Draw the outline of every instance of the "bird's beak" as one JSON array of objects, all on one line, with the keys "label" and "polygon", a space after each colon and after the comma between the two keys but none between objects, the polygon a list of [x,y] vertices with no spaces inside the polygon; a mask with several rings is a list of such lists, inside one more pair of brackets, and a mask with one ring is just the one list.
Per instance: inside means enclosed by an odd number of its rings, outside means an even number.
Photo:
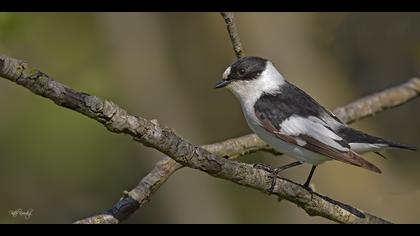
[{"label": "bird's beak", "polygon": [[229,74],[230,76],[230,71],[231,69],[232,68],[228,67],[223,74],[222,78],[224,79],[220,81],[215,85],[215,88],[222,88],[228,85],[231,82],[228,79]]},{"label": "bird's beak", "polygon": [[218,82],[215,86],[215,88],[222,88],[226,86],[231,82],[227,80],[222,80]]}]

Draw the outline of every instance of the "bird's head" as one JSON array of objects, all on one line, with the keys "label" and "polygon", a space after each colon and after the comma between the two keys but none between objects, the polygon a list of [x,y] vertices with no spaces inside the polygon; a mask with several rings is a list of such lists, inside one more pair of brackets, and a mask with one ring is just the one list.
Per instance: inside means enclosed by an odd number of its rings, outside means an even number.
[{"label": "bird's head", "polygon": [[240,98],[259,95],[264,92],[269,92],[278,89],[278,86],[282,84],[283,78],[270,61],[266,59],[252,56],[253,57],[244,57],[237,60],[227,68],[223,74],[222,80],[216,84],[215,88],[221,88],[225,87]]}]

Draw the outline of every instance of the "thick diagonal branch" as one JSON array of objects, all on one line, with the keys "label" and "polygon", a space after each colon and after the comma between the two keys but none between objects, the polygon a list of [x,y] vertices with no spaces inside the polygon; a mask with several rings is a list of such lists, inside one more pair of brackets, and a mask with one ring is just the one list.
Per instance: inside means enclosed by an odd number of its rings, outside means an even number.
[{"label": "thick diagonal branch", "polygon": [[[128,134],[140,143],[156,149],[170,157],[182,165],[203,171],[215,177],[225,179],[235,183],[265,192],[270,186],[272,181],[270,173],[264,170],[255,168],[252,165],[225,159],[187,141],[176,134],[170,129],[161,126],[144,118],[131,115],[126,111],[114,103],[85,93],[76,91],[52,79],[47,75],[25,62],[1,55],[0,60],[0,76],[27,88],[34,93],[47,98],[59,105],[78,112],[101,123],[111,132]],[[286,179],[278,178],[273,193],[296,204],[310,214],[324,217],[340,223],[389,223],[387,221],[316,193],[311,193],[298,184]],[[411,81],[419,85],[417,79]],[[419,91],[417,87],[416,97]]]}]

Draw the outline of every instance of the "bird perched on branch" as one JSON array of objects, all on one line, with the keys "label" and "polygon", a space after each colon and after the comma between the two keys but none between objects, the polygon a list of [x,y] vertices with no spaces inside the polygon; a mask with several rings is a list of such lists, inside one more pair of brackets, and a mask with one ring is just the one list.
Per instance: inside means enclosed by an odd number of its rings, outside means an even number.
[{"label": "bird perched on branch", "polygon": [[375,152],[388,147],[416,150],[414,146],[397,143],[373,136],[348,127],[333,114],[322,106],[310,96],[300,89],[286,80],[282,76],[270,61],[259,57],[243,57],[228,67],[223,74],[223,80],[216,84],[216,88],[226,87],[237,97],[240,102],[244,115],[249,126],[259,137],[278,151],[286,154],[298,160],[297,161],[274,170],[276,176],[279,171],[305,163],[313,165],[311,171],[303,187],[309,188],[310,181],[317,165],[329,160],[336,160],[367,169],[381,174],[380,169],[371,163],[363,159],[359,154],[367,152]]}]

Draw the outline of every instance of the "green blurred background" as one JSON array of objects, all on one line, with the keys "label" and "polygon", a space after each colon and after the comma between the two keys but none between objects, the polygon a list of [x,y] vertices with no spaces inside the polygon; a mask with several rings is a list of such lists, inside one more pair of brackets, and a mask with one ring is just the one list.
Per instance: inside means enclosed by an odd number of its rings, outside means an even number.
[{"label": "green blurred background", "polygon": [[[160,123],[175,129],[177,133],[197,144],[209,143],[249,133],[237,100],[226,90],[214,90],[213,86],[221,77],[222,72],[235,58],[223,20],[217,13],[0,13],[0,53],[29,61],[57,80],[77,89],[114,101],[132,113],[151,119],[158,119]],[[163,155],[124,136],[110,133],[99,124],[76,113],[59,107],[6,80],[0,79],[0,223],[68,223],[100,212],[111,207],[125,191],[133,188]],[[237,13],[236,21],[246,54],[270,58],[286,78],[300,87],[331,109],[363,96],[400,83],[420,74],[420,13]],[[130,223],[330,223],[322,217],[308,217],[303,210],[286,201],[278,202],[274,197],[215,178],[195,170],[183,169],[170,178],[146,205],[125,222]],[[392,150],[386,151],[387,161],[369,153],[365,156],[384,171],[381,175],[336,162],[329,162],[318,168],[313,180],[316,189],[322,193],[397,223],[420,223],[420,158],[418,152]],[[420,145],[419,99],[351,125],[371,133],[402,142]],[[284,156],[275,158],[268,154],[258,153],[240,158],[244,162],[263,162],[277,166],[287,163],[292,159]],[[300,182],[306,179],[310,166],[303,166],[283,172],[285,176]],[[28,220],[10,217],[9,210],[20,209],[33,209],[33,216]]]}]

